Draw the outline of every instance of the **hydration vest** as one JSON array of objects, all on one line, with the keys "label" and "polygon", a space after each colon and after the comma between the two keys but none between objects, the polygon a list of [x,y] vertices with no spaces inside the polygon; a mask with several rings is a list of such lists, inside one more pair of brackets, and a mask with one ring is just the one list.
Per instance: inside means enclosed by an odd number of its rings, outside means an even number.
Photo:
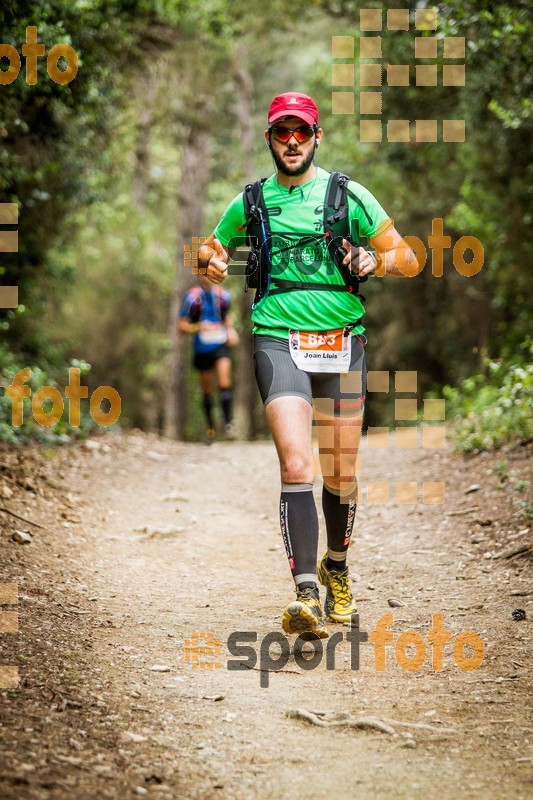
[{"label": "hydration vest", "polygon": [[263,191],[264,178],[246,186],[244,190],[244,204],[246,220],[246,244],[250,249],[245,274],[246,278],[245,291],[249,288],[256,289],[255,304],[265,296],[300,290],[320,290],[349,292],[364,299],[359,290],[359,284],[367,279],[367,275],[361,278],[351,273],[347,265],[341,263],[347,254],[342,244],[343,238],[359,247],[362,237],[356,234],[357,242],[351,234],[348,211],[348,195],[358,204],[372,227],[374,223],[363,203],[347,186],[350,177],[342,173],[334,172],[330,176],[325,196],[323,215],[323,233],[309,235],[300,240],[299,245],[309,244],[325,238],[329,255],[343,278],[343,284],[328,284],[324,283],[287,280],[277,277],[271,278],[271,259],[270,248],[272,237],[269,221],[269,214],[264,200]]}]

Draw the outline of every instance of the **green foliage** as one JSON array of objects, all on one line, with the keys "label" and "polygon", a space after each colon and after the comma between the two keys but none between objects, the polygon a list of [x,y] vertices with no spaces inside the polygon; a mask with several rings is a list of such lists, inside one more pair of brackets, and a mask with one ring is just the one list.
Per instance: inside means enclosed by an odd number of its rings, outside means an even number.
[{"label": "green foliage", "polygon": [[174,266],[172,255],[172,219],[164,214],[161,203],[159,220],[147,208],[142,215],[131,207],[129,197],[121,193],[119,184],[119,194],[79,212],[80,229],[69,245],[53,252],[53,257],[61,261],[62,267],[73,272],[67,298],[57,310],[56,326],[50,333],[50,342],[59,348],[63,346],[66,356],[80,354],[93,366],[88,387],[111,384],[119,393],[122,400],[122,423],[139,427],[156,428],[160,425],[166,377],[166,359],[168,351],[168,298],[172,289]]},{"label": "green foliage", "polygon": [[[445,386],[443,392],[446,399],[447,416],[454,423],[453,432],[455,448],[463,452],[489,450],[508,445],[518,445],[528,443],[533,437],[533,365],[532,361],[533,345],[529,340],[522,345],[522,350],[512,362],[486,360],[487,373],[473,376],[463,380],[459,388]],[[507,480],[507,462],[499,461],[497,472],[501,484]]]},{"label": "green foliage", "polygon": [[[71,84],[60,86],[49,78],[44,57],[38,60],[36,85],[26,84],[24,58],[19,76],[12,84],[0,86],[0,202],[19,202],[19,251],[15,254],[1,254],[0,283],[19,285],[19,296],[25,303],[15,312],[0,310],[3,341],[2,368],[32,365],[32,386],[55,385],[54,377],[65,374],[70,360],[83,352],[84,358],[91,325],[86,328],[79,348],[67,328],[58,328],[64,307],[71,309],[70,294],[80,274],[80,261],[67,257],[79,226],[83,226],[90,208],[106,195],[121,176],[109,144],[122,109],[130,104],[131,96],[128,89],[148,63],[173,45],[163,39],[156,23],[165,12],[163,5],[141,0],[31,0],[9,0],[0,11],[2,41],[11,43],[20,53],[29,24],[37,27],[38,41],[44,43],[47,53],[56,43],[65,42],[77,52],[79,69]],[[4,411],[1,437],[16,440],[34,437],[46,441],[76,434],[61,422],[45,431],[28,419],[20,430],[13,430]],[[102,380],[90,374],[87,381],[94,386],[112,382],[104,376]],[[105,286],[107,275],[101,274],[103,298],[109,298],[111,292]],[[86,417],[80,430],[88,430],[93,423]],[[120,227],[120,212],[110,217]],[[103,345],[93,341],[93,351]],[[9,362],[9,350],[17,354]]]},{"label": "green foliage", "polygon": [[45,57],[38,58],[37,84],[26,83],[24,58],[19,76],[10,84],[0,86],[0,202],[17,202],[19,206],[19,250],[17,254],[2,254],[3,283],[17,284],[31,315],[14,319],[5,336],[15,346],[21,342],[29,351],[43,353],[39,326],[32,324],[33,318],[42,316],[47,284],[62,280],[46,257],[49,249],[64,233],[70,211],[93,200],[94,192],[90,177],[101,153],[105,153],[115,112],[128,98],[126,87],[139,61],[142,39],[146,37],[155,16],[148,3],[137,0],[74,2],[67,0],[12,0],[3,4],[0,13],[2,41],[13,45],[20,52],[26,40],[26,26],[37,26],[38,40],[49,51],[55,44],[65,43],[74,48],[78,57],[78,72],[71,84],[59,85],[48,77]]},{"label": "green foliage", "polygon": [[529,501],[517,497],[513,497],[512,501],[518,508],[523,515],[525,520],[529,521],[533,519],[533,504]]},{"label": "green foliage", "polygon": [[508,462],[505,460],[500,460],[497,464],[495,470],[500,482],[502,484],[507,482],[509,475]]},{"label": "green foliage", "polygon": [[[431,274],[431,253],[423,273],[414,279],[373,281],[366,285],[370,368],[380,370],[417,369],[420,397],[445,384],[459,385],[465,377],[482,371],[484,358],[502,358],[511,363],[519,346],[530,333],[533,278],[530,268],[531,252],[532,164],[529,151],[532,131],[532,102],[533,18],[526,2],[484,2],[480,0],[452,0],[440,3],[416,3],[416,7],[437,6],[438,30],[423,35],[438,37],[438,73],[443,65],[443,35],[466,38],[466,82],[464,87],[443,87],[441,76],[434,88],[413,85],[417,62],[414,57],[414,4],[410,4],[411,32],[380,30],[383,56],[382,119],[465,119],[467,140],[461,143],[392,143],[385,141],[386,127],[383,123],[383,143],[359,143],[358,114],[359,96],[355,88],[355,119],[342,115],[325,116],[325,137],[320,159],[327,158],[326,168],[339,166],[374,192],[403,234],[414,235],[427,242],[433,218],[443,218],[445,234],[455,243],[462,236],[475,236],[484,248],[484,267],[475,277],[462,277],[454,268],[451,249],[444,251],[444,276],[438,279]],[[327,34],[359,36],[359,5],[345,0],[323,0],[322,7],[333,18]],[[321,107],[330,108],[331,83],[327,60],[311,69],[313,92],[317,91]],[[385,76],[386,64],[409,64],[412,85],[405,87],[388,87]],[[371,396],[371,424],[380,424],[387,400]],[[371,7],[398,8],[398,2],[387,0]]]},{"label": "green foliage", "polygon": [[[478,237],[485,249],[485,266],[473,279],[460,276],[453,268],[451,251],[445,251],[444,278],[433,277],[430,262],[416,279],[368,282],[369,368],[388,370],[417,369],[420,395],[448,383],[448,406],[467,419],[456,435],[466,450],[525,440],[531,375],[525,362],[514,355],[528,332],[533,284],[530,270],[531,172],[528,143],[531,134],[532,22],[526,3],[455,0],[439,4],[439,69],[442,65],[442,36],[465,36],[467,48],[465,87],[383,87],[383,119],[465,118],[467,135],[465,143],[377,144],[359,142],[358,116],[331,114],[331,36],[358,35],[360,5],[346,0],[295,0],[290,6],[278,0],[263,5],[240,0],[84,0],[5,0],[0,11],[2,38],[21,51],[27,25],[35,25],[47,51],[58,42],[70,43],[79,56],[79,73],[73,82],[62,87],[49,80],[43,58],[39,60],[37,85],[26,84],[23,67],[17,81],[0,88],[0,202],[19,202],[19,254],[2,254],[0,284],[18,284],[24,305],[15,313],[0,310],[2,368],[33,364],[34,380],[53,385],[74,356],[92,363],[89,385],[112,384],[121,394],[126,423],[159,429],[168,358],[168,309],[176,265],[175,236],[183,159],[192,127],[208,131],[212,138],[212,178],[205,202],[206,231],[210,230],[228,201],[247,181],[270,172],[273,164],[261,138],[267,104],[273,95],[291,88],[312,93],[317,98],[326,135],[318,162],[327,169],[343,169],[375,193],[402,232],[428,240],[433,216],[442,218],[453,243],[462,235]],[[415,66],[413,35],[384,29],[381,34],[385,62]],[[252,152],[245,152],[237,118],[243,91],[251,94],[256,137]],[[196,381],[191,382],[189,436],[203,426]],[[382,425],[387,409],[373,396],[368,423]],[[136,166],[143,166],[144,198],[139,203],[132,190]],[[236,77],[240,69],[249,74],[249,89]],[[487,374],[466,378],[487,363]],[[382,10],[399,7],[396,1],[385,0]],[[237,301],[242,284],[236,279],[234,297]],[[148,132],[142,149],[142,124]]]}]

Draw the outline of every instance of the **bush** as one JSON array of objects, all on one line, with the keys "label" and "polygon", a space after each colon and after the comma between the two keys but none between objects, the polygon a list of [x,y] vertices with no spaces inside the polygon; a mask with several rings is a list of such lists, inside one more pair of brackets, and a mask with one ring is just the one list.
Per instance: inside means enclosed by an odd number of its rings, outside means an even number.
[{"label": "bush", "polygon": [[533,342],[529,339],[521,345],[521,350],[511,362],[502,360],[487,360],[485,364],[487,372],[465,379],[457,389],[446,385],[442,390],[446,401],[447,417],[453,424],[452,433],[455,449],[466,452],[496,449],[506,445],[516,446],[530,442],[533,437],[533,363]]}]

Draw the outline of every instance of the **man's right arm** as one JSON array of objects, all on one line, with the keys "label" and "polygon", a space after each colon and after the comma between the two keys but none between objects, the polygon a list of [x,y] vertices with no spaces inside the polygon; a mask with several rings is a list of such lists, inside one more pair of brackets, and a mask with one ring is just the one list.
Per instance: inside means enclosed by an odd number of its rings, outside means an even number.
[{"label": "man's right arm", "polygon": [[215,283],[221,283],[227,277],[229,259],[232,258],[238,246],[241,246],[245,238],[242,233],[246,224],[246,219],[244,209],[243,192],[235,196],[226,209],[216,229],[204,242],[199,251],[198,265],[201,269],[205,269],[208,277]]},{"label": "man's right arm", "polygon": [[227,276],[229,259],[234,251],[223,246],[219,240],[212,233],[204,242],[199,249],[198,265],[200,270],[206,270],[205,273],[210,280],[216,283],[222,283]]}]

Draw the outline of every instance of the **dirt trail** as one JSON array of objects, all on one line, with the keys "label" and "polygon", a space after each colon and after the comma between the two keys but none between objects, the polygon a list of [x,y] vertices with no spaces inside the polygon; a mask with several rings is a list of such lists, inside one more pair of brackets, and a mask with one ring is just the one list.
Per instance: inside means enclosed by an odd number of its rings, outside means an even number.
[{"label": "dirt trail", "polygon": [[[374,798],[522,798],[531,797],[533,724],[527,714],[530,621],[514,621],[510,613],[519,606],[532,614],[527,556],[496,560],[490,556],[528,538],[523,523],[504,508],[490,458],[470,461],[406,450],[364,450],[364,481],[447,481],[447,505],[361,505],[356,520],[357,537],[349,555],[363,631],[371,631],[383,614],[392,613],[394,638],[407,629],[419,632],[427,644],[426,662],[416,671],[403,670],[396,662],[394,643],[386,646],[386,671],[376,672],[374,644],[362,644],[360,670],[351,670],[349,643],[337,645],[335,670],[326,670],[325,657],[314,671],[303,671],[292,657],[281,672],[268,672],[269,687],[260,688],[260,670],[228,671],[226,640],[233,631],[257,631],[256,653],[267,633],[280,630],[281,609],[293,596],[277,518],[278,480],[276,455],[271,443],[184,445],[136,434],[99,440],[97,447],[60,449],[32,482],[0,502],[46,527],[41,530],[2,514],[2,582],[19,582],[20,634],[2,634],[2,663],[19,665],[21,689],[2,692],[0,795],[6,798],[117,798],[260,800],[333,797]],[[470,672],[459,669],[447,644],[442,672],[432,670],[428,631],[437,612],[454,637],[464,630],[476,630],[486,646],[482,667]],[[346,711],[356,717],[371,716],[392,724],[395,735],[340,726],[323,727],[286,716],[289,710]],[[220,655],[200,654],[199,659],[222,667],[195,668],[186,660],[185,643],[196,632],[212,632],[222,643]],[[11,542],[12,529],[32,530],[32,545]],[[471,496],[463,492],[475,480],[483,487]],[[448,517],[445,512],[475,507],[479,510]],[[399,599],[405,606],[389,607],[388,599]],[[330,633],[348,629],[331,624]]]}]

